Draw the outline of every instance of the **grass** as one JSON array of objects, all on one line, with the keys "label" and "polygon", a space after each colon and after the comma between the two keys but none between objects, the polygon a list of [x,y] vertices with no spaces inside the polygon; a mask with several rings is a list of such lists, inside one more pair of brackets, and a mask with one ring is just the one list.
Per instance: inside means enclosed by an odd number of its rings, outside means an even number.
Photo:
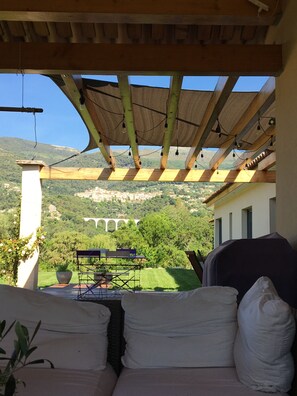
[{"label": "grass", "polygon": [[[190,269],[164,268],[146,268],[141,270],[140,277],[140,290],[155,291],[175,291],[190,290],[199,287],[200,283],[194,271]],[[47,272],[39,271],[38,286],[42,288],[45,287],[50,286],[57,283],[56,275],[55,272]],[[76,272],[74,272],[70,283],[78,283],[78,277]]]}]

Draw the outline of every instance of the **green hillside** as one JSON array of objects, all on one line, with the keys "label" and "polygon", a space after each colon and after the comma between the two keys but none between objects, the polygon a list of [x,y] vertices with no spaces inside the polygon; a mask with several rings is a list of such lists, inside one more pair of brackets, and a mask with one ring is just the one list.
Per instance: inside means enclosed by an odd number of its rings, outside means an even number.
[{"label": "green hillside", "polygon": [[[32,160],[32,159],[44,161],[48,165],[58,164],[55,166],[80,167],[106,167],[106,164],[99,151],[91,153],[78,154],[79,152],[71,148],[54,146],[45,144],[38,143],[36,147],[34,142],[13,138],[0,138],[0,184],[9,184],[13,187],[20,186],[21,178],[21,168],[16,164],[16,160]],[[181,187],[175,188],[181,183],[155,183],[139,182],[135,183],[127,182],[77,181],[47,181],[43,183],[47,194],[65,194],[74,195],[75,193],[99,186],[105,189],[111,190],[136,192],[144,188],[146,192],[155,191],[160,191],[165,194],[184,195],[183,193],[200,197],[209,195],[218,185],[204,183],[190,184],[184,184],[183,191],[179,191]],[[160,159],[160,152],[153,152],[154,150],[145,149],[141,152],[142,156],[142,166],[145,168],[159,167]],[[183,168],[186,157],[187,150],[180,148],[178,157],[172,153],[167,164],[171,168]],[[128,153],[122,150],[114,151],[118,167],[133,167],[132,160]],[[205,152],[204,158],[199,160],[199,168],[206,167],[213,153]]]}]

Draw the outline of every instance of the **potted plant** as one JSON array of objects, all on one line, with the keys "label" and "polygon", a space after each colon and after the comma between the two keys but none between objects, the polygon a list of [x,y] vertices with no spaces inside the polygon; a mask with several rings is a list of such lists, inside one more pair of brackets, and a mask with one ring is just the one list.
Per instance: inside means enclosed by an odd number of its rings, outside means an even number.
[{"label": "potted plant", "polygon": [[70,281],[72,276],[72,271],[68,269],[69,263],[63,263],[65,264],[61,264],[57,265],[56,270],[56,276],[59,283],[60,284],[69,284]]},{"label": "potted plant", "polygon": [[27,328],[19,322],[14,322],[6,329],[6,321],[0,321],[0,342],[6,337],[13,327],[15,328],[16,338],[13,343],[14,347],[12,355],[8,357],[5,350],[0,347],[0,361],[6,363],[1,365],[0,372],[0,396],[14,396],[17,392],[17,386],[20,382],[25,386],[25,382],[15,377],[15,373],[21,368],[29,365],[49,363],[50,367],[54,368],[53,364],[47,359],[29,360],[29,358],[33,352],[37,349],[37,346],[33,346],[32,343],[42,323],[39,321],[31,337],[29,336],[29,332]]}]

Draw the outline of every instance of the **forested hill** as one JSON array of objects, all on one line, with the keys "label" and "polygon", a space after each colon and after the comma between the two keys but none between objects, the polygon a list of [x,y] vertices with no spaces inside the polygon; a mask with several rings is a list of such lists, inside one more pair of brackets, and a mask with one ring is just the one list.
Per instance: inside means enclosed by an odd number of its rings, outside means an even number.
[{"label": "forested hill", "polygon": [[[156,245],[150,243],[146,255],[152,254],[153,261],[161,263],[163,259],[157,259],[154,255],[157,251],[171,262],[165,254],[168,249],[173,252],[180,251],[180,264],[187,262],[183,250],[201,249],[205,254],[212,246],[212,212],[203,203],[204,198],[221,186],[217,184],[201,183],[170,183],[152,182],[148,183],[87,181],[43,181],[43,193],[42,224],[47,235],[48,251],[54,252],[62,250],[56,249],[51,245],[55,237],[60,238],[65,243],[66,233],[72,233],[69,251],[73,251],[72,243],[74,239],[81,241],[87,238],[97,237],[100,233],[107,239],[103,224],[99,224],[97,229],[94,222],[85,222],[84,217],[132,218],[140,219],[152,225],[147,228],[157,234]],[[105,167],[106,165],[99,152],[81,154],[74,149],[43,144],[38,143],[36,147],[34,142],[9,138],[0,138],[0,238],[9,235],[7,231],[11,223],[12,209],[18,208],[20,203],[21,167],[16,164],[16,160],[42,160],[48,165],[84,167]],[[160,161],[160,152],[152,152],[148,149],[141,152],[143,167],[159,167]],[[130,235],[125,228],[121,235],[120,230],[112,234],[117,241],[117,246],[124,246],[135,243],[134,239],[135,229]],[[133,167],[132,160],[127,151],[115,151],[118,166],[125,167]],[[179,157],[173,155],[169,162],[170,168],[183,168],[187,150],[179,149]],[[207,167],[208,161],[212,153],[206,153],[198,164],[199,168]],[[157,232],[167,235],[166,244]],[[169,240],[173,231],[175,236],[171,242]],[[120,235],[125,236],[124,241],[120,239]],[[145,234],[142,238],[149,238]],[[161,224],[166,223],[166,227]]]},{"label": "forested hill", "polygon": [[[16,160],[42,160],[48,165],[53,165],[69,167],[106,167],[106,163],[99,151],[81,154],[75,149],[38,143],[36,147],[34,142],[15,138],[0,138],[0,184],[9,183],[14,187],[19,185],[21,180],[21,168],[16,164]],[[108,188],[109,190],[128,191],[137,191],[145,186],[148,191],[157,189],[160,191],[167,190],[165,183],[141,183],[121,182],[94,182],[86,181],[72,182],[68,181],[51,183],[50,189],[52,193],[63,193],[72,195],[75,193],[85,191],[86,189],[98,187],[100,183],[100,188]],[[160,163],[160,151],[156,151],[152,149],[141,150],[141,157],[143,168],[158,168]],[[179,156],[175,156],[174,152],[170,155],[168,163],[168,168],[183,168],[187,153],[187,149],[179,148]],[[127,151],[123,150],[114,151],[118,167],[133,167],[133,162]],[[218,186],[201,183],[199,184],[191,184],[191,190],[197,191],[206,189],[206,195]],[[206,168],[209,160],[214,153],[209,152],[205,152],[204,157],[198,161],[198,168]]]},{"label": "forested hill", "polygon": [[[54,216],[55,210],[48,211],[49,207],[56,208],[58,218],[71,219],[76,218],[76,223],[81,222],[82,217],[132,217],[139,218],[149,212],[156,211],[169,204],[173,204],[178,199],[182,200],[188,209],[195,215],[199,215],[206,210],[202,203],[203,199],[220,186],[216,184],[198,183],[167,183],[153,182],[149,183],[86,181],[44,181],[43,185],[44,203],[44,216]],[[62,147],[38,143],[36,147],[34,142],[13,138],[0,138],[0,210],[7,210],[18,205],[19,194],[21,182],[21,167],[16,164],[16,160],[25,160],[32,159],[44,161],[48,165],[90,167],[103,167],[107,166],[99,151],[81,154],[72,148]],[[159,167],[161,152],[147,149],[141,151],[143,167]],[[169,168],[183,168],[187,150],[179,148],[179,156],[171,155],[169,162]],[[120,150],[115,152],[118,167],[133,167],[132,160],[127,151]],[[207,167],[208,161],[213,153],[205,152],[204,158],[199,160],[198,167]],[[98,196],[107,196],[108,194],[113,196],[112,203],[99,200]]]}]

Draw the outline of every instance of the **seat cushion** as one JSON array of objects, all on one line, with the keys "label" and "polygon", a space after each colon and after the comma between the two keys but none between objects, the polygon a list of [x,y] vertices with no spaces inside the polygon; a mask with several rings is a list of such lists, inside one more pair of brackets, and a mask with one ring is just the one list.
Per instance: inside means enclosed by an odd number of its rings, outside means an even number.
[{"label": "seat cushion", "polygon": [[130,369],[124,368],[119,378],[114,391],[113,396],[191,396],[270,396],[284,396],[286,393],[261,393],[250,389],[238,381],[235,368],[175,368],[153,369]]},{"label": "seat cushion", "polygon": [[17,388],[18,391],[17,396],[92,396],[111,396],[116,383],[117,377],[110,365],[107,366],[104,370],[78,370],[56,369],[34,368],[28,368],[22,369],[16,374],[16,378],[18,378],[25,382],[26,386],[25,387],[20,383]]}]

